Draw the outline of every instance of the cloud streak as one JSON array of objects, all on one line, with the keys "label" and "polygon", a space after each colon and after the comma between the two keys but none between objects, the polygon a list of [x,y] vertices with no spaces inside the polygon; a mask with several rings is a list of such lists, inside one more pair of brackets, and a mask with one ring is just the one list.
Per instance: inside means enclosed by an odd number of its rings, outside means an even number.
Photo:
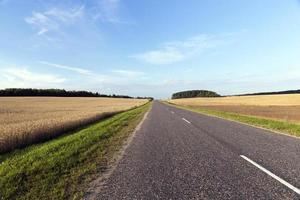
[{"label": "cloud streak", "polygon": [[46,65],[51,67],[58,68],[71,71],[75,72],[79,74],[86,75],[93,75],[93,73],[89,70],[87,70],[83,68],[74,67],[58,64],[48,62],[44,61],[39,61],[38,63]]},{"label": "cloud streak", "polygon": [[11,68],[7,69],[1,70],[2,74],[2,78],[3,77],[9,82],[24,82],[30,84],[60,84],[65,82],[66,80],[65,78],[61,78],[61,77],[49,74],[38,73],[27,70],[29,69],[23,68]]},{"label": "cloud streak", "polygon": [[38,29],[37,35],[43,35],[51,31],[59,31],[59,30],[62,26],[69,25],[75,23],[78,19],[83,17],[85,12],[85,7],[83,6],[79,6],[81,7],[76,7],[69,9],[52,8],[44,12],[32,12],[32,15],[28,17],[25,17],[25,22],[29,24]]},{"label": "cloud streak", "polygon": [[112,70],[111,69],[110,74],[99,74],[90,70],[85,69],[83,68],[70,66],[53,63],[45,61],[38,61],[38,63],[52,67],[66,70],[70,71],[83,75],[91,76],[99,78],[99,80],[107,80],[126,79],[137,78],[145,75],[143,72],[131,70],[121,69]]},{"label": "cloud streak", "polygon": [[144,73],[139,71],[127,70],[112,70],[112,72],[120,76],[125,77],[131,78],[140,77],[144,75]]},{"label": "cloud streak", "polygon": [[99,20],[103,22],[107,22],[115,24],[123,24],[127,23],[127,22],[121,19],[119,15],[120,7],[120,0],[100,0],[94,8],[94,9],[96,12],[95,16],[94,14],[94,19]]},{"label": "cloud streak", "polygon": [[217,46],[224,43],[223,38],[211,35],[202,34],[197,36],[191,37],[181,41],[175,41],[171,42],[163,43],[159,49],[131,55],[130,57],[135,59],[141,61],[152,64],[169,64],[181,61],[186,59],[196,54],[200,54],[209,49]]}]

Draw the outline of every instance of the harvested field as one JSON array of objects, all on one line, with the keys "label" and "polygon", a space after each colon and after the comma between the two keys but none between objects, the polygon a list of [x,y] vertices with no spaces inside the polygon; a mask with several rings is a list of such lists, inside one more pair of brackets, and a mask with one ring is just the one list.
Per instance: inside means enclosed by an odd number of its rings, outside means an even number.
[{"label": "harvested field", "polygon": [[106,116],[141,105],[147,102],[147,100],[107,98],[99,98],[61,97],[0,97],[0,153],[26,146],[31,144],[49,139],[71,130],[96,121]]},{"label": "harvested field", "polygon": [[194,108],[199,107],[211,110],[230,112],[239,114],[255,116],[266,118],[276,119],[296,123],[300,123],[300,94],[292,94],[290,95],[274,95],[252,96],[231,97],[211,98],[196,98],[182,99],[170,100],[170,102],[175,104],[189,106]]}]

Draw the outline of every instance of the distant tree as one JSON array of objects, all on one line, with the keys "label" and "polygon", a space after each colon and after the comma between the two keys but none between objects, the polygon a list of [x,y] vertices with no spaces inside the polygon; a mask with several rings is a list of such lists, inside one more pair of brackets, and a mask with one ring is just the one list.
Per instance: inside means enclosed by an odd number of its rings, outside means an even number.
[{"label": "distant tree", "polygon": [[215,92],[206,90],[190,90],[188,91],[184,91],[175,93],[172,95],[172,99],[188,98],[199,97],[220,97],[220,95]]},{"label": "distant tree", "polygon": [[149,101],[153,101],[155,99],[152,97],[138,97],[140,96],[136,97],[136,99],[148,99]]}]

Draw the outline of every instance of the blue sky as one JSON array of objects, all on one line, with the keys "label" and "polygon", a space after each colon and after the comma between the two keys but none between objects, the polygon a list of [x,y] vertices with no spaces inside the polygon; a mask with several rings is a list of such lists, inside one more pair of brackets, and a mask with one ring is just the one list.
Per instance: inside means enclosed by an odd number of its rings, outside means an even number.
[{"label": "blue sky", "polygon": [[0,88],[18,87],[51,88],[62,88],[70,90],[85,90],[138,96],[153,96],[157,98],[168,98],[173,92],[191,89],[204,89],[213,90],[223,95],[265,91],[274,91],[300,88],[300,6],[297,0],[197,0],[153,0],[149,1],[131,0],[28,0],[0,0]]}]

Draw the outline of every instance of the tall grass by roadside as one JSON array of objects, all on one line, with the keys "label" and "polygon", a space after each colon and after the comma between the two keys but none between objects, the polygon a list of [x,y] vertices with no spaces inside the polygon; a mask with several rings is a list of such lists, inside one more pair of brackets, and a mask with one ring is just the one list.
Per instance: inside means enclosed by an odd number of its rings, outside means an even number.
[{"label": "tall grass by roadside", "polygon": [[150,108],[150,103],[140,107],[114,116],[101,122],[69,135],[63,136],[45,143],[31,146],[25,149],[16,151],[1,157],[0,158],[0,193],[0,199],[80,199],[86,186],[95,176],[95,174],[101,174],[106,168],[108,163],[112,156],[122,145],[124,141],[133,131],[145,113]]},{"label": "tall grass by roadside", "polygon": [[120,98],[116,99],[110,98],[91,98],[87,97],[83,98],[61,97],[0,97],[0,154],[6,152],[19,148],[23,148],[29,145],[49,140],[54,138],[62,134],[76,129],[83,126],[93,123],[102,119],[120,112],[143,104],[147,102],[147,100],[130,99],[124,99]]},{"label": "tall grass by roadside", "polygon": [[244,115],[233,113],[221,111],[211,110],[199,107],[192,106],[187,106],[177,105],[172,103],[168,103],[179,108],[185,109],[196,112],[213,116],[215,116],[239,122],[251,125],[264,128],[271,130],[276,131],[287,134],[300,137],[300,125],[283,121],[268,119],[252,116]]}]

